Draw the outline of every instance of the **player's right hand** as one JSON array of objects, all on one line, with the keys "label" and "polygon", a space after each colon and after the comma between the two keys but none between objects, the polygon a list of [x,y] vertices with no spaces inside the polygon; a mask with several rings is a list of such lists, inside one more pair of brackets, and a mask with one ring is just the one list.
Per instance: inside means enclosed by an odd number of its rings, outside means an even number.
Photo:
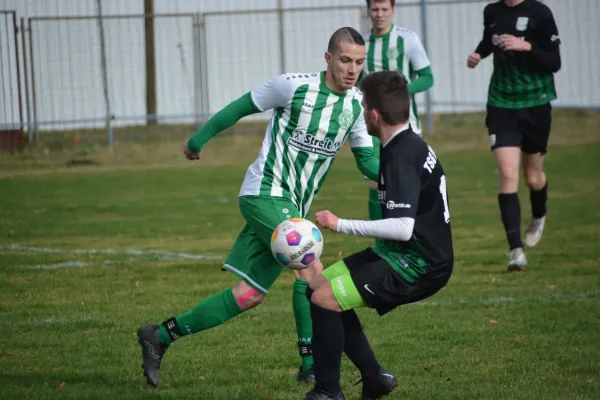
[{"label": "player's right hand", "polygon": [[316,219],[317,225],[321,226],[322,228],[326,228],[332,230],[333,232],[337,232],[337,228],[339,219],[336,215],[331,212],[327,210],[325,211],[320,211],[316,213]]},{"label": "player's right hand", "polygon": [[468,68],[474,68],[478,65],[481,60],[481,58],[480,54],[476,53],[470,53],[467,59],[467,64]]},{"label": "player's right hand", "polygon": [[187,143],[186,143],[183,150],[185,157],[189,160],[199,160],[200,158],[201,153],[196,153],[191,151],[188,147]]}]

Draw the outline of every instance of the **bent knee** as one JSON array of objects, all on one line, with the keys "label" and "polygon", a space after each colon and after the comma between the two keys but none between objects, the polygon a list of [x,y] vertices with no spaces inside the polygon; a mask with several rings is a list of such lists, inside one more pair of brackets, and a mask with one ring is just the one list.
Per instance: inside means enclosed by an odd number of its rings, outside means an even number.
[{"label": "bent knee", "polygon": [[335,299],[331,287],[328,285],[323,285],[314,291],[311,296],[310,299],[311,302],[316,305],[327,308]]},{"label": "bent knee", "polygon": [[545,182],[545,173],[541,170],[525,171],[525,180],[528,187],[535,189],[540,189],[544,186]]},{"label": "bent knee", "polygon": [[330,285],[323,285],[318,289],[313,292],[310,298],[311,303],[319,307],[329,310],[337,312],[341,312],[342,308],[335,296]]},{"label": "bent knee", "polygon": [[238,285],[233,291],[234,296],[239,307],[245,310],[249,310],[258,306],[263,302],[265,296],[259,292],[255,289],[250,287],[243,287],[244,285]]},{"label": "bent knee", "polygon": [[323,307],[326,302],[327,298],[325,291],[319,288],[313,292],[310,298],[310,302],[318,306],[319,306]]}]

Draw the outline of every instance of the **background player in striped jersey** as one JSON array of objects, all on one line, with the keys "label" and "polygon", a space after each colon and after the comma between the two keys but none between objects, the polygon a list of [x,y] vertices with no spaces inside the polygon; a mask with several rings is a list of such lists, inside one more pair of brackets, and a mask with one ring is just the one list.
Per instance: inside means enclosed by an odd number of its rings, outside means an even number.
[{"label": "background player in striped jersey", "polygon": [[[410,116],[409,121],[414,132],[421,135],[421,126],[414,94],[425,91],[433,86],[434,80],[427,54],[417,34],[405,28],[399,27],[392,22],[395,15],[395,0],[367,0],[368,13],[373,27],[370,32],[364,36],[367,49],[367,57],[361,76],[377,71],[397,71],[403,74],[409,83],[408,88],[411,100]],[[371,182],[369,193],[369,215],[372,220],[380,219],[381,215],[376,182]],[[379,152],[379,140],[373,136],[375,151]]]},{"label": "background player in striped jersey", "polygon": [[525,231],[524,243],[532,248],[538,243],[543,233],[545,222],[547,195],[547,178],[543,170],[544,155],[547,150],[551,124],[551,101],[557,98],[553,75],[561,68],[560,41],[556,24],[551,11],[547,6],[535,0],[502,0],[486,6],[484,10],[484,28],[483,37],[474,53],[468,55],[467,66],[474,69],[483,58],[493,53],[494,69],[489,86],[486,123],[489,132],[490,144],[499,170],[500,184],[498,197],[502,220],[510,248],[508,270],[517,271],[526,269],[527,263],[521,239],[520,220],[520,205],[518,195],[519,167],[521,157],[525,181],[529,187],[532,215]]},{"label": "background player in striped jersey", "polygon": [[[273,257],[270,250],[270,237],[277,225],[290,218],[306,216],[313,200],[323,183],[342,145],[348,140],[360,171],[372,179],[377,179],[379,163],[365,125],[360,91],[354,87],[365,58],[365,49],[363,37],[353,28],[341,28],[332,35],[325,56],[327,67],[326,72],[286,74],[276,77],[240,97],[213,116],[187,143],[183,152],[190,161],[199,159],[202,148],[213,137],[245,116],[272,109],[273,111],[258,158],[248,169],[239,194],[239,208],[246,222],[222,268],[242,278],[238,285],[206,299],[179,317],[169,319],[158,325],[148,325],[137,331],[142,348],[143,368],[149,384],[156,387],[159,381],[158,372],[163,355],[170,343],[181,337],[215,327],[243,312],[259,305],[283,269]],[[295,272],[297,278],[294,285],[293,302],[300,351],[303,363],[298,376],[299,381],[314,381],[311,350],[312,326],[309,301],[306,296],[307,282],[322,271],[322,264],[318,261],[311,268]]]}]

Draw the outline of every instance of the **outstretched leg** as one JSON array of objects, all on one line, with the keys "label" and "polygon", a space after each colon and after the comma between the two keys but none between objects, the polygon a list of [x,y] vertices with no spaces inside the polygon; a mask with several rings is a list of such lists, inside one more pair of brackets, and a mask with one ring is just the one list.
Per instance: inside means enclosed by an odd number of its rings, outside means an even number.
[{"label": "outstretched leg", "polygon": [[231,289],[227,289],[206,299],[187,312],[176,318],[171,318],[158,325],[147,325],[138,330],[138,340],[142,348],[143,370],[148,382],[152,387],[157,387],[159,383],[159,370],[162,359],[167,349],[172,342],[182,337],[203,331],[222,324],[243,312],[259,305],[263,300],[265,296],[242,280],[238,285]]}]

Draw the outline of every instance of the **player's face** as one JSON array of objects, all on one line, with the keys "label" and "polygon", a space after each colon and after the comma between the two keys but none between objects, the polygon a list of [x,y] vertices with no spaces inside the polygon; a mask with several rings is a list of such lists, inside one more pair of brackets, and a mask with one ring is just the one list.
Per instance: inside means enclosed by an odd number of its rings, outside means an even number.
[{"label": "player's face", "polygon": [[364,117],[368,133],[372,136],[379,137],[380,129],[378,123],[378,118],[379,116],[377,112],[368,108],[364,96],[361,103],[364,110]]},{"label": "player's face", "polygon": [[383,34],[388,32],[391,26],[393,18],[395,14],[395,8],[393,8],[389,0],[383,1],[372,1],[368,11],[373,27],[377,34]]},{"label": "player's face", "polygon": [[352,43],[340,42],[337,49],[334,53],[326,53],[326,59],[328,66],[328,71],[333,79],[334,90],[344,92],[352,88],[355,84],[362,70],[366,52],[365,47],[361,45]]}]

